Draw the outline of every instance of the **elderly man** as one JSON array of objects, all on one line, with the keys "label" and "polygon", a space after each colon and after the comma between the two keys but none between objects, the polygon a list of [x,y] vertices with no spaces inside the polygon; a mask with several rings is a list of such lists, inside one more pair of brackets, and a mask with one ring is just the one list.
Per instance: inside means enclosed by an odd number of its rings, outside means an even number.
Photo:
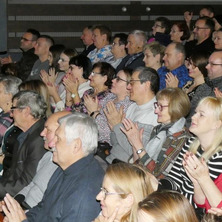
[{"label": "elderly man", "polygon": [[49,66],[48,55],[49,57],[49,48],[54,44],[54,40],[50,36],[46,35],[41,35],[38,39],[36,44],[35,47],[35,52],[34,52],[39,58],[35,63],[32,68],[32,70],[28,78],[28,80],[38,79],[41,80],[40,73],[41,70],[46,70],[44,71],[48,72]]},{"label": "elderly man", "polygon": [[[112,62],[110,64],[115,68],[120,64],[124,57],[125,58],[127,55],[127,51],[126,47],[127,43],[127,38],[128,36],[124,33],[117,33],[119,34],[115,34],[115,36],[113,38],[112,48],[111,52],[113,53],[114,58]],[[121,70],[116,70],[117,72]]]},{"label": "elderly man", "polygon": [[96,200],[96,196],[100,189],[104,173],[98,162],[94,159],[93,154],[97,146],[98,132],[96,124],[92,118],[84,114],[76,113],[60,118],[59,121],[59,127],[56,131],[54,140],[55,146],[53,153],[53,161],[59,165],[59,167],[50,179],[46,192],[44,194],[43,199],[37,206],[33,208],[25,215],[18,206],[18,203],[8,195],[5,198],[7,204],[9,200],[13,206],[17,206],[15,211],[11,208],[10,213],[4,206],[3,209],[10,222],[14,219],[16,213],[24,216],[20,216],[20,220],[28,221],[37,222],[59,221],[63,222],[67,221],[90,222],[99,215],[100,205]]},{"label": "elderly man", "polygon": [[194,29],[193,31],[195,40],[191,41],[190,41],[185,44],[186,56],[189,57],[193,54],[193,52],[201,51],[205,51],[206,52],[211,53],[214,51],[215,47],[214,48],[214,43],[211,36],[215,26],[214,22],[211,18],[207,17],[202,17],[198,19],[197,20],[195,24]]},{"label": "elderly man", "polygon": [[171,43],[166,47],[163,59],[164,61],[164,67],[160,70],[158,72],[160,79],[160,90],[166,88],[166,86],[171,87],[177,86],[181,88],[185,85],[188,80],[193,80],[188,76],[188,71],[185,65],[184,66],[185,56],[185,51],[183,45],[180,43]]},{"label": "elderly man", "polygon": [[17,138],[16,144],[14,146],[13,152],[12,165],[7,171],[0,180],[0,198],[2,199],[5,195],[7,193],[14,195],[20,191],[24,187],[28,185],[32,180],[36,173],[36,169],[39,161],[41,159],[45,152],[43,148],[43,141],[41,137],[40,138],[40,133],[43,129],[44,125],[44,119],[46,111],[46,104],[43,98],[36,93],[29,91],[23,91],[16,94],[13,98],[13,105],[11,108],[11,114],[14,120],[14,125],[20,128],[22,132]]},{"label": "elderly man", "polygon": [[129,55],[124,58],[121,63],[117,66],[117,70],[120,70],[126,67],[133,69],[134,69],[140,66],[145,66],[145,64],[143,61],[144,56],[143,51],[144,45],[146,44],[147,38],[145,32],[140,30],[135,30],[130,33],[129,33],[127,41],[128,42],[126,48],[128,49],[128,53]]},{"label": "elderly man", "polygon": [[93,64],[100,61],[103,62],[108,62],[112,61],[113,57],[113,55],[111,51],[111,47],[110,43],[112,34],[110,29],[106,26],[102,25],[97,25],[93,27],[93,42],[96,48],[88,54],[88,58],[91,60],[92,64]]},{"label": "elderly man", "polygon": [[[52,162],[52,154],[51,149],[50,151],[46,152],[42,158],[39,162],[37,169],[36,175],[35,176],[30,184],[22,189],[15,197],[16,200],[20,203],[23,208],[24,209],[28,209],[32,208],[38,204],[42,199],[44,193],[47,187],[48,182],[55,171],[57,168],[59,166]],[[63,112],[58,112],[53,114],[49,117],[45,123],[44,129],[43,130],[40,135],[43,137],[44,143],[44,149],[49,150],[50,146],[55,147],[55,144],[51,142],[53,140],[55,136],[55,132],[59,125],[58,123],[58,119],[71,113],[67,111],[61,111]],[[49,143],[52,143],[50,145],[49,147]]]},{"label": "elderly man", "polygon": [[[35,62],[38,58],[38,56],[34,54],[34,48],[36,44],[37,40],[40,35],[38,31],[34,29],[28,29],[23,35],[21,38],[20,43],[20,48],[22,51],[22,55],[21,59],[17,62],[16,63],[16,70],[18,74],[18,77],[24,81],[26,80],[26,79],[29,75]],[[2,59],[1,58],[1,63],[4,64],[8,64],[13,62],[10,56]]]},{"label": "elderly man", "polygon": [[206,67],[208,71],[208,77],[205,82],[205,83],[198,87],[198,90],[196,91],[194,96],[191,101],[191,110],[189,115],[187,118],[187,126],[190,126],[191,121],[191,117],[192,117],[194,113],[199,101],[203,98],[207,96],[213,96],[215,97],[219,91],[222,91],[222,51],[219,51],[212,53],[210,57],[209,56],[208,64]]},{"label": "elderly man", "polygon": [[[135,122],[139,122],[139,127],[145,127],[148,134],[150,133],[153,126],[157,125],[157,117],[154,111],[154,102],[156,102],[155,94],[157,93],[158,89],[159,82],[159,78],[157,73],[154,69],[146,67],[139,67],[134,70],[131,80],[127,87],[130,91],[130,99],[136,103],[130,105],[126,113],[126,118],[130,119]],[[114,107],[114,106],[110,107],[107,107],[107,111],[105,113],[109,121],[110,125],[112,129],[111,136],[111,141],[112,145],[111,154],[105,159],[111,164],[115,158],[122,161],[127,162],[129,158],[132,154],[132,147],[129,143],[124,133],[120,130],[121,122],[123,115],[120,115]]]},{"label": "elderly man", "polygon": [[93,35],[92,28],[94,27],[90,26],[88,26],[84,28],[82,33],[81,38],[82,41],[85,46],[85,48],[81,54],[85,55],[86,56],[93,50],[95,49],[95,46],[93,42]]}]

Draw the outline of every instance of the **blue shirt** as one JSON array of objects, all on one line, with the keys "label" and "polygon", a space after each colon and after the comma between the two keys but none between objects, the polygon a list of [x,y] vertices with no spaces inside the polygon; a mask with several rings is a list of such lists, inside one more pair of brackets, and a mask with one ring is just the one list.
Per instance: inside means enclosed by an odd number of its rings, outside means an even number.
[{"label": "blue shirt", "polygon": [[157,72],[159,75],[160,81],[160,85],[159,90],[166,88],[166,81],[165,83],[166,75],[169,71],[170,72],[175,76],[178,78],[179,82],[178,87],[181,88],[187,83],[185,82],[192,80],[192,78],[188,76],[188,71],[185,65],[183,65],[179,67],[171,71],[170,71],[164,66],[158,69]]}]

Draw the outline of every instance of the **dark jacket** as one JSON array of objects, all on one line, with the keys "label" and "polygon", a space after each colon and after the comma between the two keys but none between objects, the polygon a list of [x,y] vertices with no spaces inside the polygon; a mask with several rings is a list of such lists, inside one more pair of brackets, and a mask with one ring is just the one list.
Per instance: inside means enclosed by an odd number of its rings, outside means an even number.
[{"label": "dark jacket", "polygon": [[14,153],[13,151],[12,165],[10,169],[9,168],[7,172],[0,180],[0,200],[4,197],[6,193],[8,193],[13,196],[19,192],[23,188],[29,184],[32,180],[36,173],[37,166],[39,161],[42,157],[46,151],[44,148],[43,140],[40,134],[44,127],[44,120],[40,118],[35,124],[31,126],[27,132],[27,136],[20,146],[18,141],[16,141],[16,148]]}]

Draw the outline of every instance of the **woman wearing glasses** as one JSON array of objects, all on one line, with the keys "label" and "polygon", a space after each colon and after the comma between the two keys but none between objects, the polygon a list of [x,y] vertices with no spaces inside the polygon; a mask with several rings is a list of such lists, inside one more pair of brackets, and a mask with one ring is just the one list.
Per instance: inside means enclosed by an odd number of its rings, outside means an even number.
[{"label": "woman wearing glasses", "polygon": [[138,203],[151,193],[157,189],[158,183],[154,176],[153,176],[140,166],[123,163],[117,163],[111,165],[107,168],[100,193],[97,196],[97,200],[99,200],[101,205],[102,210],[99,216],[93,222],[111,222],[115,221],[128,222],[128,221],[133,222],[137,221],[137,217],[136,214],[138,206]]},{"label": "woman wearing glasses", "polygon": [[124,119],[122,122],[124,126],[121,129],[126,135],[133,148],[133,157],[134,161],[141,163],[146,166],[149,171],[153,173],[156,177],[160,178],[164,178],[168,174],[170,170],[173,165],[176,158],[186,141],[190,136],[188,130],[184,127],[185,123],[185,117],[188,113],[190,108],[190,102],[188,97],[185,92],[178,88],[167,88],[158,92],[156,96],[157,100],[155,104],[155,112],[158,117],[157,122],[158,120],[159,125],[154,127],[150,135],[147,134],[143,129],[139,129],[137,125],[128,119]]}]

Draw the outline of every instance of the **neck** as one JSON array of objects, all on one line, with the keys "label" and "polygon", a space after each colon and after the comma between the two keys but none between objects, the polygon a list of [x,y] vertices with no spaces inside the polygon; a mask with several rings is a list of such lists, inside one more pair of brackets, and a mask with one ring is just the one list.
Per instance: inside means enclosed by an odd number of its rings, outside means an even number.
[{"label": "neck", "polygon": [[83,77],[79,79],[79,85],[88,81],[89,80],[85,79]]},{"label": "neck", "polygon": [[201,44],[203,42],[207,39],[209,38],[209,36],[205,38],[200,40],[197,40],[197,45]]},{"label": "neck", "polygon": [[152,68],[156,70],[158,70],[161,66],[161,64],[160,63],[156,63]]},{"label": "neck", "polygon": [[127,96],[128,96],[127,92],[126,94],[116,95],[117,97],[116,98],[116,102],[118,102],[123,101],[126,97]]},{"label": "neck", "polygon": [[141,96],[141,99],[139,101],[135,101],[137,105],[142,105],[147,103],[152,100],[155,96],[153,92],[152,93],[150,92],[146,94],[148,95],[146,96]]},{"label": "neck", "polygon": [[127,55],[125,51],[117,55],[114,55],[115,59],[117,59],[125,57]]},{"label": "neck", "polygon": [[80,160],[80,159],[84,158],[84,157],[83,153],[75,153],[75,156],[69,156],[72,157],[63,164],[62,163],[58,165],[64,170],[65,170],[73,164]]},{"label": "neck", "polygon": [[94,90],[94,94],[96,95],[101,92],[108,90],[108,87],[104,85],[100,87],[95,87]]},{"label": "neck", "polygon": [[203,75],[201,73],[201,75],[196,77],[195,79],[194,77],[194,85],[197,86],[203,84],[205,82],[204,79]]},{"label": "neck", "polygon": [[48,59],[48,55],[41,55],[43,56],[39,56],[39,60],[42,62],[44,62]]},{"label": "neck", "polygon": [[24,126],[20,127],[19,128],[24,132],[25,132],[35,124],[39,119],[35,119],[32,117],[33,118],[29,121],[26,121],[26,124]]},{"label": "neck", "polygon": [[217,131],[213,130],[200,136],[198,136],[198,138],[200,142],[201,146],[204,151],[207,151],[211,146],[215,138],[216,132]]}]

